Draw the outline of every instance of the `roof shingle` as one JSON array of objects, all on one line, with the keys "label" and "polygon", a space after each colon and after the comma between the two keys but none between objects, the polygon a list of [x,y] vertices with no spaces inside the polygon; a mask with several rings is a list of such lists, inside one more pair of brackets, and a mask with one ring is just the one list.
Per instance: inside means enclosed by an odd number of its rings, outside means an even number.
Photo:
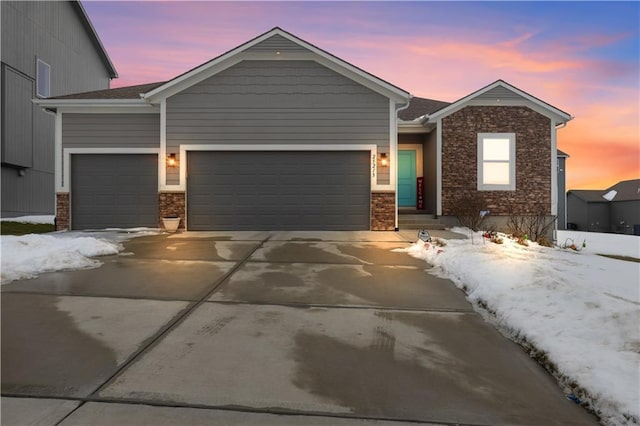
[{"label": "roof shingle", "polygon": [[85,99],[94,99],[98,100],[111,99],[139,99],[141,93],[144,93],[154,89],[165,83],[166,82],[156,82],[154,83],[150,83],[138,85],[95,91],[77,93],[68,95],[49,98],[48,99],[70,100]]}]

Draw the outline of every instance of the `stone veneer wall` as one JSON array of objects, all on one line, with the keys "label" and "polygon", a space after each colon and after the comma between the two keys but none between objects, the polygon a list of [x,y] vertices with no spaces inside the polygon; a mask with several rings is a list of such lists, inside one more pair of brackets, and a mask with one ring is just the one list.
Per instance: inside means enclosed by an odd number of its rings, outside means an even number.
[{"label": "stone veneer wall", "polygon": [[70,205],[69,200],[70,200],[69,193],[56,193],[56,214],[55,223],[57,231],[69,230]]},{"label": "stone veneer wall", "polygon": [[185,229],[186,224],[185,219],[186,210],[185,207],[185,192],[161,192],[159,195],[159,221],[160,227],[163,227],[161,218],[175,216],[182,218],[178,229]]},{"label": "stone veneer wall", "polygon": [[376,231],[395,231],[395,192],[372,192],[371,197],[371,230]]},{"label": "stone veneer wall", "polygon": [[[544,203],[547,215],[551,213],[551,124],[550,119],[526,107],[468,106],[444,118],[442,122],[442,212],[443,216],[454,215],[453,207],[457,198],[472,196],[477,193],[483,198],[492,215],[507,215],[510,209],[517,214],[532,214],[539,203]],[[516,133],[516,191],[477,191],[477,133]]]}]

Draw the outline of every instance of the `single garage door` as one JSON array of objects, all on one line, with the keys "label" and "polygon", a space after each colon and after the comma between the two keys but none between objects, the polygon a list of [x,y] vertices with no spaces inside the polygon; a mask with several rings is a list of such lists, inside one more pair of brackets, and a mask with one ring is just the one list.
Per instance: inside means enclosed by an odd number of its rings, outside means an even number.
[{"label": "single garage door", "polygon": [[232,152],[219,151],[215,152],[188,152],[187,225],[190,230],[366,230],[370,228],[370,168],[369,151],[315,152]]},{"label": "single garage door", "polygon": [[71,183],[71,206],[72,212],[71,223],[73,229],[91,229],[111,227],[158,227],[158,197],[157,192],[158,164],[157,154],[72,154],[71,165],[72,174]]}]

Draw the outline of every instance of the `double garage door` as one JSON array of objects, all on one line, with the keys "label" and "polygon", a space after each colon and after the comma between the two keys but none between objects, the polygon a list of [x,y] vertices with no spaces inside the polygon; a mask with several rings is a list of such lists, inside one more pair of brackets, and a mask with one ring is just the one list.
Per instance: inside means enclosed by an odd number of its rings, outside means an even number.
[{"label": "double garage door", "polygon": [[187,206],[188,228],[192,230],[360,230],[369,229],[370,207],[370,172],[369,153],[365,151],[317,152],[272,151],[267,152],[188,152]]},{"label": "double garage door", "polygon": [[[370,160],[368,151],[315,152],[281,151],[258,152],[196,151],[187,154],[187,225],[189,230],[365,230],[370,228]],[[72,228],[77,229],[116,227],[158,226],[157,156],[144,154],[84,155],[72,156]]]}]

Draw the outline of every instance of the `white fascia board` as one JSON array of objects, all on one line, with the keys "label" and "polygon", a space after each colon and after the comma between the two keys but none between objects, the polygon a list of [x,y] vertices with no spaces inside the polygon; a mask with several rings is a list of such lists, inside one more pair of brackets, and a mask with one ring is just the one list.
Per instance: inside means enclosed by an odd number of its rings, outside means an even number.
[{"label": "white fascia board", "polygon": [[371,191],[386,191],[395,190],[394,185],[381,185],[377,184],[377,145],[373,144],[346,144],[342,145],[334,144],[306,144],[300,145],[278,144],[252,144],[240,145],[218,144],[184,144],[180,146],[180,161],[179,165],[180,181],[180,185],[161,185],[160,191],[186,191],[186,177],[187,170],[185,165],[188,153],[191,151],[243,151],[247,152],[254,151],[370,151]]},{"label": "white fascia board", "polygon": [[[400,103],[406,103],[410,97],[409,93],[365,72],[354,66],[317,48],[277,28],[260,36],[255,39],[236,48],[154,89],[143,95],[144,99],[154,103],[167,98],[224,70],[244,60],[313,60],[375,91]],[[312,52],[313,56],[307,53],[282,52],[278,55],[261,52],[243,53],[249,49],[275,35],[279,35],[300,46]]]},{"label": "white fascia board", "polygon": [[124,148],[121,147],[117,148],[63,148],[63,179],[61,187],[57,188],[57,192],[70,192],[71,188],[70,181],[71,155],[78,154],[158,154],[160,150],[159,148]]},{"label": "white fascia board", "polygon": [[474,103],[471,102],[477,97],[499,86],[507,89],[515,93],[528,101],[528,105],[524,103],[520,104],[516,102],[510,105],[523,105],[530,106],[534,105],[538,108],[534,109],[546,116],[552,116],[559,123],[568,122],[574,118],[570,115],[516,88],[501,80],[498,80],[492,84],[483,88],[464,97],[448,106],[425,117],[425,121],[432,123],[453,113],[469,105],[493,106],[497,105],[504,106],[509,106],[510,102],[504,101],[498,104],[481,101]]},{"label": "white fascia board", "polygon": [[429,128],[421,123],[420,121],[416,120],[410,121],[406,121],[398,120],[397,125],[397,132],[401,134],[413,134],[428,133],[430,132]]}]

